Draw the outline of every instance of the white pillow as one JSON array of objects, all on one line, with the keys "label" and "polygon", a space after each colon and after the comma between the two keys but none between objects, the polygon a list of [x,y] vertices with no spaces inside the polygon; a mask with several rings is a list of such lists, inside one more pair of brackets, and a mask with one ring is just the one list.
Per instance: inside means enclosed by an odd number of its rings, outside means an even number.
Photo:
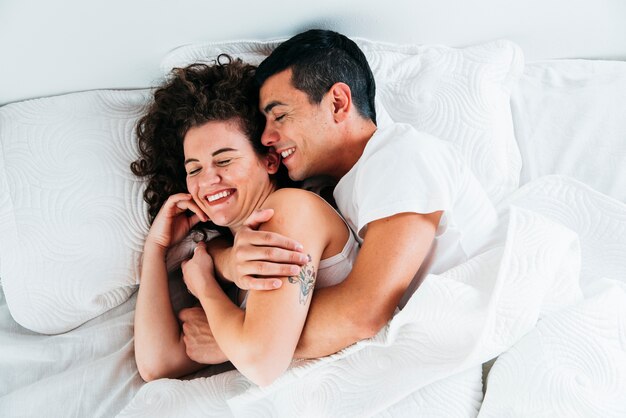
[{"label": "white pillow", "polygon": [[[395,122],[408,122],[419,129],[456,144],[495,203],[499,201],[518,187],[521,159],[514,135],[510,104],[510,93],[523,71],[524,61],[521,49],[513,43],[503,40],[459,49],[441,46],[395,45],[355,39],[367,57],[377,82],[377,100]],[[195,62],[211,62],[222,52],[258,65],[281,41],[234,41],[184,46],[173,51],[164,58],[161,67],[165,74],[175,67],[182,67]],[[385,124],[385,116],[381,113],[381,123]]]},{"label": "white pillow", "polygon": [[601,192],[626,203],[626,111],[626,62],[586,60],[553,60],[533,63],[527,66],[518,86],[514,91],[511,99],[517,139],[523,159],[521,178],[522,184],[544,175],[559,174],[571,176]]},{"label": "white pillow", "polygon": [[150,90],[135,91],[92,91],[5,105],[0,110],[0,275],[9,310],[17,322],[28,329],[43,333],[58,333],[67,331],[125,301],[137,287],[143,240],[148,229],[147,205],[143,201],[144,183],[132,174],[128,165],[138,156],[134,127],[150,95]]}]

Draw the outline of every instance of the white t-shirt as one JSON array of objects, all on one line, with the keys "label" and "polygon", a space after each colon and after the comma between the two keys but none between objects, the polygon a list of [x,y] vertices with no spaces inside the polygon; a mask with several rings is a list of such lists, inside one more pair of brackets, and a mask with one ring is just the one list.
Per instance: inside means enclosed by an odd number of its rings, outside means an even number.
[{"label": "white t-shirt", "polygon": [[339,181],[333,193],[339,210],[358,237],[361,244],[366,233],[368,223],[397,214],[409,212],[426,214],[438,211],[443,211],[432,248],[399,305],[403,307],[427,273],[441,273],[465,261],[479,252],[491,239],[497,224],[496,211],[484,190],[453,145],[421,132],[406,124],[395,124],[378,129],[368,142],[361,157],[348,173]]}]

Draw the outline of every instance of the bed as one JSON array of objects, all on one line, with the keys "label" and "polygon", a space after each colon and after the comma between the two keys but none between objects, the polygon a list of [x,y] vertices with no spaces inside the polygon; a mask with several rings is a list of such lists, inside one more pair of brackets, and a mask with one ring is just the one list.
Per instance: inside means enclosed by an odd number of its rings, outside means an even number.
[{"label": "bed", "polygon": [[[150,89],[95,90],[13,103],[0,108],[0,416],[303,416],[588,417],[626,416],[626,121],[626,62],[582,59],[527,61],[523,49],[512,41],[498,40],[457,48],[440,45],[394,44],[357,38],[377,77],[379,125],[401,120],[453,143],[465,156],[497,208],[501,219],[496,240],[481,254],[440,275],[430,275],[401,311],[375,336],[322,359],[297,361],[270,387],[258,388],[227,364],[210,367],[182,380],[163,379],[145,384],[137,372],[133,354],[133,314],[143,241],[148,229],[146,207],[141,198],[143,183],[130,173],[129,165],[136,153],[133,128],[150,97]],[[161,60],[161,72],[192,62],[212,61],[221,51],[257,64],[279,40],[199,43],[176,48]],[[171,289],[177,309],[190,303],[177,268],[193,247],[188,239],[167,254]]]}]

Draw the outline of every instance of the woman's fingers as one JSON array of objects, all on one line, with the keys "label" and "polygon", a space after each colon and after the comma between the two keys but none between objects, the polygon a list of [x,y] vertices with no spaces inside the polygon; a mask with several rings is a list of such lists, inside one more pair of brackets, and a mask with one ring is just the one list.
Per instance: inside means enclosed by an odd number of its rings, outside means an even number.
[{"label": "woman's fingers", "polygon": [[203,241],[199,241],[193,251],[194,255],[195,255],[197,251],[201,251],[208,254],[206,248],[206,243]]},{"label": "woman's fingers", "polygon": [[207,222],[209,219],[202,209],[198,206],[189,194],[177,194],[171,196],[172,202],[171,202],[177,209],[177,214],[189,210],[197,216],[200,221]]}]

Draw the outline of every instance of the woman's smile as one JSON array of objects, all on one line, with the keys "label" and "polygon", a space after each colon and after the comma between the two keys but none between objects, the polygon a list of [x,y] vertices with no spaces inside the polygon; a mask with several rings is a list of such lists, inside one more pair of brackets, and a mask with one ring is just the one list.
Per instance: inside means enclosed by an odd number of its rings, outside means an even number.
[{"label": "woman's smile", "polygon": [[223,190],[217,192],[209,195],[206,195],[205,199],[211,207],[219,204],[224,203],[230,199],[236,193],[236,189],[232,188],[231,189]]}]

